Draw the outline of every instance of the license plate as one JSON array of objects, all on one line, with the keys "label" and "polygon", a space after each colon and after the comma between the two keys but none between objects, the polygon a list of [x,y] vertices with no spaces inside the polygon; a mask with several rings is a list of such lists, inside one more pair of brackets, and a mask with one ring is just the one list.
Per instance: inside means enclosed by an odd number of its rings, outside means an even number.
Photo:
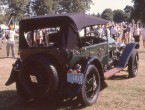
[{"label": "license plate", "polygon": [[81,73],[73,74],[75,73],[68,73],[67,76],[67,82],[71,83],[75,83],[82,84],[84,79],[84,75]]}]

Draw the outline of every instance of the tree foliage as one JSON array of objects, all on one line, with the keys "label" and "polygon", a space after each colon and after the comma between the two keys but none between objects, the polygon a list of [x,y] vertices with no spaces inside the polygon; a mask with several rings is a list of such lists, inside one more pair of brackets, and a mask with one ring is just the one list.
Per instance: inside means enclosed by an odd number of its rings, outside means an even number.
[{"label": "tree foliage", "polygon": [[127,19],[130,23],[132,19],[133,10],[134,12],[133,6],[131,6],[127,5],[124,9],[125,13],[126,13]]},{"label": "tree foliage", "polygon": [[27,11],[26,15],[29,17],[34,16],[43,15],[55,13],[56,9],[55,11],[56,7],[55,9],[57,3],[56,0],[51,1],[53,0],[29,0],[29,4],[28,4],[26,9]]},{"label": "tree foliage", "polygon": [[134,9],[133,14],[132,14],[134,19],[137,21],[138,20],[143,20],[141,21],[145,23],[145,0],[132,0],[134,4]]},{"label": "tree foliage", "polygon": [[48,13],[47,9],[47,5],[46,7],[44,0],[33,0],[32,2],[31,0],[31,4],[30,7],[31,5],[31,10],[34,16],[35,15],[39,15],[37,16],[41,15],[44,15]]},{"label": "tree foliage", "polygon": [[58,13],[62,13],[66,12],[64,13],[77,12],[85,12],[90,9],[90,5],[92,4],[92,0],[66,0],[68,1],[62,0],[55,0],[58,2],[57,7],[57,9],[56,9]]},{"label": "tree foliage", "polygon": [[28,5],[28,1],[30,0],[6,0],[8,5],[9,9],[7,13],[12,14],[10,13],[15,13],[15,15],[16,15],[18,19],[22,19],[24,16],[26,12],[26,6]]},{"label": "tree foliage", "polygon": [[92,0],[1,0],[0,4],[7,4],[8,8],[7,15],[11,13],[15,13],[15,16],[16,14],[18,19],[22,19],[27,16],[27,17],[41,15],[56,13],[61,13],[78,12],[85,12],[90,9],[91,4],[93,3]]},{"label": "tree foliage", "polygon": [[0,24],[3,23],[4,23],[5,17],[4,15],[0,15]]},{"label": "tree foliage", "polygon": [[114,14],[112,10],[109,8],[108,8],[104,10],[101,16],[103,17],[101,18],[112,21],[113,19]]},{"label": "tree foliage", "polygon": [[133,6],[126,5],[126,7],[124,9],[125,13],[132,13],[133,10]]},{"label": "tree foliage", "polygon": [[114,16],[113,20],[118,23],[122,22],[127,20],[128,16],[127,15],[123,10],[117,9],[118,10],[114,10]]}]

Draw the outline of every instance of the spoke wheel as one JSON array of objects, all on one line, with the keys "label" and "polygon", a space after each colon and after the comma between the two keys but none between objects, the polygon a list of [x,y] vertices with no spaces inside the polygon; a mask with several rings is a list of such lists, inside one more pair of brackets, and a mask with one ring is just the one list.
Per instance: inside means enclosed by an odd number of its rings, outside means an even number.
[{"label": "spoke wheel", "polygon": [[138,55],[137,50],[134,49],[134,51],[132,53],[128,63],[128,69],[129,77],[135,77],[137,75],[138,71]]},{"label": "spoke wheel", "polygon": [[24,62],[22,65],[20,70],[18,79],[16,83],[17,91],[20,96],[24,99],[28,101],[31,100],[37,100],[44,99],[53,95],[55,92],[58,86],[58,76],[56,68],[44,58],[39,58],[39,60],[36,56],[36,58],[34,58]]},{"label": "spoke wheel", "polygon": [[82,104],[86,106],[87,106],[91,105],[95,103],[99,94],[100,88],[100,78],[98,70],[94,65],[89,65],[85,75],[84,83],[83,83],[81,91],[79,95],[79,99],[80,99]]}]

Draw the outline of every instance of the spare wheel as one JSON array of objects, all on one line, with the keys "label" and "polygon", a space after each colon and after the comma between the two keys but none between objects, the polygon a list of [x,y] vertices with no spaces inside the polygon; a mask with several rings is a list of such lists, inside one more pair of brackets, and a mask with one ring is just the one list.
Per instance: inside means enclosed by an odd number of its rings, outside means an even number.
[{"label": "spare wheel", "polygon": [[42,57],[38,56],[40,57],[34,57],[23,62],[20,71],[18,81],[16,82],[18,94],[25,99],[27,97],[28,97],[30,101],[30,99],[39,99],[46,98],[46,96],[51,96],[56,91],[58,84],[58,76],[57,71],[54,65],[50,62],[48,58]]}]

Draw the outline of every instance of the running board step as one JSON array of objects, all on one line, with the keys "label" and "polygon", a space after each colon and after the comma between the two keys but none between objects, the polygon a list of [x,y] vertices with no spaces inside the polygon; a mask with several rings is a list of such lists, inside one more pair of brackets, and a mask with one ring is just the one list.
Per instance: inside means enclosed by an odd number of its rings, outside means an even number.
[{"label": "running board step", "polygon": [[111,77],[122,70],[124,69],[122,68],[118,68],[116,67],[104,73],[104,78],[107,79]]}]

